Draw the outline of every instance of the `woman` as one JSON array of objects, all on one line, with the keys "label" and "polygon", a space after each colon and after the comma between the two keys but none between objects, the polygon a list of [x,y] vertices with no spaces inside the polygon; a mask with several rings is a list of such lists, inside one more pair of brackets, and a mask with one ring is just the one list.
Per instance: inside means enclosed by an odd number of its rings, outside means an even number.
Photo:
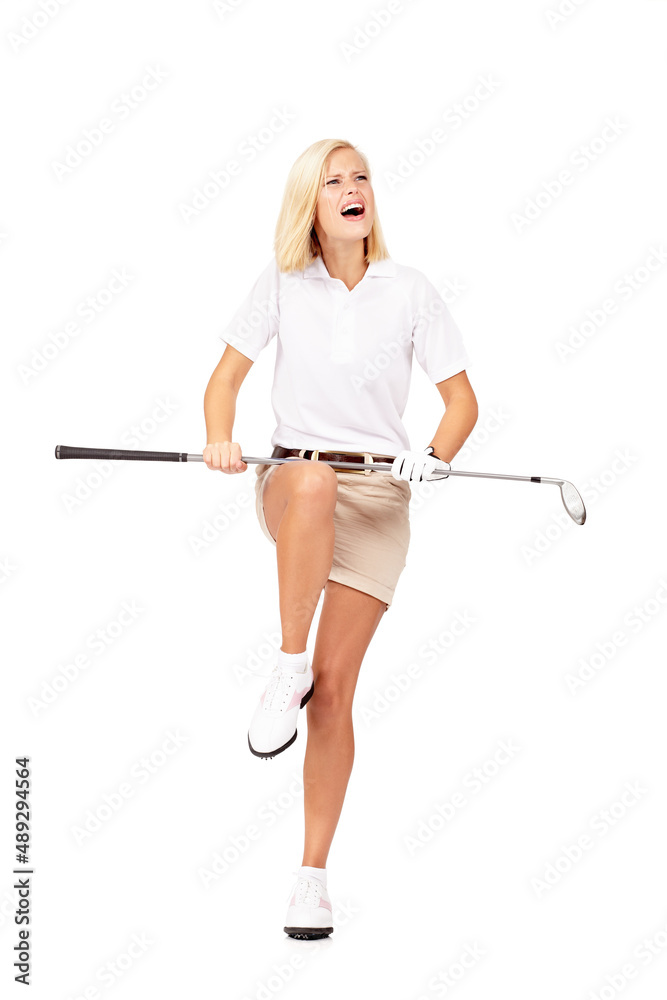
[{"label": "woman", "polygon": [[[359,670],[368,645],[390,603],[405,562],[409,541],[409,482],[432,478],[435,469],[445,470],[476,424],[477,404],[465,370],[468,359],[459,332],[437,290],[420,271],[391,261],[376,212],[368,162],[350,142],[324,139],[304,150],[289,173],[275,235],[274,256],[221,336],[227,347],[207,386],[204,402],[207,436],[203,457],[208,468],[231,474],[247,471],[240,444],[233,439],[236,396],[253,362],[273,337],[278,336],[272,400],[277,425],[272,437],[273,457],[286,457],[284,464],[256,466],[256,512],[263,531],[277,551],[282,640],[273,672],[252,719],[247,737],[252,754],[266,758],[286,750],[295,740],[298,711],[307,703],[307,741],[304,764],[305,847],[283,930],[293,938],[323,938],[334,930],[325,865],[342,806],[354,758],[352,703]],[[446,411],[425,451],[411,451],[401,419],[407,401],[413,352],[441,394]],[[337,470],[319,461],[391,462],[391,472]],[[311,665],[306,647],[310,626],[324,588],[324,596]]]}]

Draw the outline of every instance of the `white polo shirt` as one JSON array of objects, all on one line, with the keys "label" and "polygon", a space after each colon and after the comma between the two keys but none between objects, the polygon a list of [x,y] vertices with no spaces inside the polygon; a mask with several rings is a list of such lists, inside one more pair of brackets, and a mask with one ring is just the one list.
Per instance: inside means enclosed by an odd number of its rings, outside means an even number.
[{"label": "white polo shirt", "polygon": [[[387,259],[370,263],[361,281],[350,291],[341,279],[331,278],[321,257],[317,257],[305,270],[280,273],[274,255],[219,338],[253,361],[275,336],[277,348],[271,400],[277,424],[270,443],[290,448],[355,451],[392,455],[411,447],[402,420],[409,392],[413,355],[434,384],[467,369],[469,362],[460,333],[436,287],[419,270]],[[428,438],[433,428],[423,429]],[[420,442],[417,450],[427,447]]]}]

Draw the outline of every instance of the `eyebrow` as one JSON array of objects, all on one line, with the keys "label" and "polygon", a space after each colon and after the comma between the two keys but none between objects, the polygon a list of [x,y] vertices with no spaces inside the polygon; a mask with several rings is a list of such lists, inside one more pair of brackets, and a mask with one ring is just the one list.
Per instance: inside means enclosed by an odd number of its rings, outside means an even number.
[{"label": "eyebrow", "polygon": [[[340,174],[327,174],[326,176],[329,178],[338,178],[342,176],[344,176]],[[365,169],[363,168],[362,169],[355,171],[350,172],[356,175],[357,174],[366,173]]]}]

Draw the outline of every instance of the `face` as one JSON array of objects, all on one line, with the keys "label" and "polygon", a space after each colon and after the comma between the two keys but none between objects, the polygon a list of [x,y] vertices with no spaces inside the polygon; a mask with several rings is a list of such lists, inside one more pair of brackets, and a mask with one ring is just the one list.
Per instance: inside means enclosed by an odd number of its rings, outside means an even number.
[{"label": "face", "polygon": [[[373,191],[362,161],[354,150],[347,148],[338,148],[327,159],[323,186],[318,198],[314,225],[320,243],[338,241],[346,244],[362,239],[370,233],[374,217],[374,198]],[[355,203],[362,206],[361,214],[355,215],[354,210],[346,215],[341,214],[344,207]]]}]

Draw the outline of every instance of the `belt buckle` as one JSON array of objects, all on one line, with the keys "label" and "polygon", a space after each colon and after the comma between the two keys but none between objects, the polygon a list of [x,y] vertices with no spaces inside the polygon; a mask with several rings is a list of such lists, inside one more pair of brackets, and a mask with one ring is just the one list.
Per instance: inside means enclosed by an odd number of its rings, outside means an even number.
[{"label": "belt buckle", "polygon": [[[340,452],[341,454],[355,456],[359,456],[363,457],[366,464],[373,464],[373,457],[370,453],[360,452]],[[373,470],[369,469],[351,470],[353,469],[345,469],[340,471],[351,474],[371,475]]]},{"label": "belt buckle", "polygon": [[[340,451],[339,453],[344,455],[359,456],[363,457],[365,464],[373,464],[373,457],[370,453],[360,452],[352,452]],[[354,470],[348,469],[338,469],[333,465],[334,470],[351,474],[357,474],[370,475],[373,470],[369,469]],[[310,460],[318,461],[321,449],[313,449]],[[307,448],[302,448],[299,452],[299,457],[304,459]]]}]

